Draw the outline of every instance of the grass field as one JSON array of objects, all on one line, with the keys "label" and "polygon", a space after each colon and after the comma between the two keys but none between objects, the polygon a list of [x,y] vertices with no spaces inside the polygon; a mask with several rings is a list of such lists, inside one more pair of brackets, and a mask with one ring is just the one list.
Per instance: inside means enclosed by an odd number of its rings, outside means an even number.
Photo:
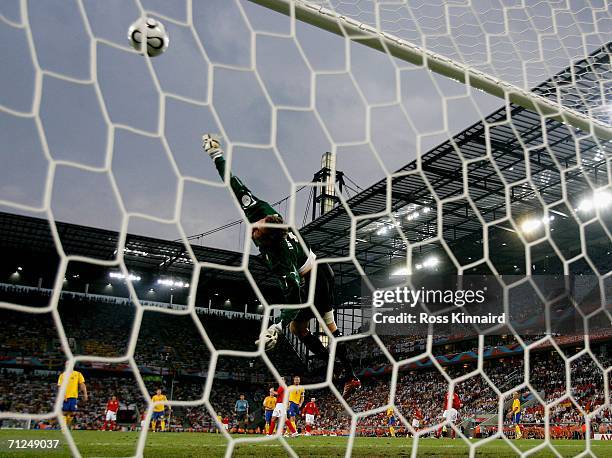
[{"label": "grass field", "polygon": [[[227,441],[220,435],[201,433],[157,433],[148,435],[144,455],[150,457],[221,457],[225,452]],[[57,431],[41,431],[1,430],[0,435],[0,457],[61,457],[70,456],[69,449],[62,434]],[[135,453],[138,433],[101,432],[97,431],[76,431],[73,436],[82,455],[92,457],[115,456],[129,456]],[[353,450],[353,456],[373,457],[409,456],[412,450],[413,440],[404,438],[356,438]],[[297,437],[287,441],[299,456],[310,457],[331,457],[344,456],[347,442],[346,437]],[[468,448],[465,443],[459,440],[441,439],[420,439],[418,446],[418,456],[431,457],[459,457],[468,455]],[[237,445],[233,456],[246,457],[267,457],[287,456],[286,451],[277,440],[256,444],[250,443]],[[517,456],[509,446],[499,439],[477,449],[477,456],[498,458]],[[27,448],[21,449],[9,448],[9,441],[18,439],[33,440],[60,440],[57,449],[37,449]],[[574,456],[585,450],[585,443],[580,441],[552,441],[556,449],[562,456]],[[612,442],[592,442],[591,450],[598,457],[612,457]],[[513,442],[522,451],[527,451],[542,442],[534,440],[521,440]],[[530,456],[556,456],[549,450],[544,450]]]}]

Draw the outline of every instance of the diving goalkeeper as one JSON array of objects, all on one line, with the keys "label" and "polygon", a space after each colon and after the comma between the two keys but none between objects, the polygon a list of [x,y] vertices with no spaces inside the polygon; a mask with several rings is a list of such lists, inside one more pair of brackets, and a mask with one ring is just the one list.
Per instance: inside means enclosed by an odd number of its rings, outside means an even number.
[{"label": "diving goalkeeper", "polygon": [[[308,247],[304,247],[291,229],[267,226],[267,224],[283,224],[283,217],[266,202],[253,195],[240,179],[230,174],[230,183],[232,190],[248,220],[253,226],[251,236],[265,263],[276,276],[286,304],[300,304],[306,301],[311,272],[315,264],[316,256]],[[336,325],[333,312],[334,292],[334,272],[328,264],[320,263],[316,270],[314,305],[333,336],[339,338],[342,334]],[[329,359],[328,350],[317,337],[310,332],[307,322],[315,316],[310,308],[302,309],[286,309],[281,312],[282,323],[289,326],[290,331],[317,357],[325,361]],[[343,395],[346,396],[361,386],[348,357],[346,345],[340,341],[336,348],[336,355],[342,368],[345,381]],[[203,138],[203,148],[213,161],[221,177],[224,178],[226,164],[219,141],[207,133]],[[274,324],[265,335],[280,333],[280,327]]]}]

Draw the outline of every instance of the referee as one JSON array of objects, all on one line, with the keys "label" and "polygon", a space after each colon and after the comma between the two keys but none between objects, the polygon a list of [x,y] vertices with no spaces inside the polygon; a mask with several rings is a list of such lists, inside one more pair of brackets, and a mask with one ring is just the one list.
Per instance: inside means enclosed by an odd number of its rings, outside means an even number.
[{"label": "referee", "polygon": [[240,394],[240,399],[236,400],[234,411],[239,424],[239,428],[246,430],[246,424],[248,416],[249,410],[249,403],[245,398],[245,394]]}]

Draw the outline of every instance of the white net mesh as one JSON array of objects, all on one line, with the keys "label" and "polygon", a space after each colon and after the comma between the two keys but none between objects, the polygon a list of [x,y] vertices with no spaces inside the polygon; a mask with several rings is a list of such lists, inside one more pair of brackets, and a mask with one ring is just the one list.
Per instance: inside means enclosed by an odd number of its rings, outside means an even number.
[{"label": "white net mesh", "polygon": [[[3,62],[0,78],[0,129],[4,146],[0,201],[3,211],[46,219],[57,255],[53,280],[39,304],[23,303],[15,290],[3,285],[6,296],[0,306],[22,329],[48,329],[57,355],[71,364],[109,364],[131,373],[139,390],[129,393],[147,406],[147,424],[152,414],[151,388],[139,348],[155,338],[142,329],[160,329],[171,321],[184,332],[206,381],[202,391],[174,397],[173,408],[197,409],[221,427],[212,397],[220,373],[237,360],[255,360],[270,379],[280,380],[279,362],[260,347],[241,348],[212,339],[196,288],[205,286],[210,297],[225,275],[239,276],[263,306],[263,316],[250,325],[259,332],[282,306],[267,303],[253,269],[247,224],[227,224],[243,217],[226,184],[221,183],[199,147],[200,135],[207,131],[221,135],[232,170],[263,198],[290,195],[281,205],[286,221],[297,230],[307,203],[297,191],[308,185],[324,151],[332,151],[339,169],[368,189],[351,198],[339,193],[340,205],[301,232],[321,261],[331,262],[336,270],[342,305],[340,324],[362,348],[354,354],[381,355],[392,375],[368,387],[372,402],[343,398],[332,382],[331,367],[324,381],[306,387],[344,409],[340,428],[350,433],[345,448],[347,456],[358,449],[354,439],[388,408],[394,408],[407,432],[415,435],[411,455],[420,455],[424,437],[439,428],[441,410],[418,392],[455,390],[466,396],[466,410],[494,413],[477,423],[492,430],[488,438],[471,442],[462,422],[450,425],[463,440],[456,448],[474,455],[497,438],[519,455],[547,450],[560,455],[552,441],[557,420],[571,403],[589,434],[609,416],[609,362],[590,342],[609,337],[610,289],[610,13],[606,2],[491,2],[319,1],[144,1],[102,3],[88,0],[33,2],[23,0],[0,4]],[[478,338],[471,365],[450,370],[433,335],[424,342],[379,337],[360,308],[350,307],[357,295],[354,280],[398,268],[410,273],[431,268],[454,274],[485,273],[520,276],[518,284],[504,284],[507,308],[513,291],[532,296],[537,314],[554,304],[533,278],[538,274],[583,274],[595,279],[596,298],[580,309],[580,336],[569,354],[560,347],[567,345],[550,320],[541,336],[511,336],[522,364],[517,369],[483,363],[493,349],[483,335]],[[183,301],[175,305],[172,294],[162,300],[139,287],[130,267],[149,255],[130,234],[180,241],[181,249],[160,244],[159,269],[180,265],[186,278],[172,287],[183,292]],[[504,429],[507,400],[516,389],[531,392],[531,401],[542,405],[543,440],[530,448],[517,448]],[[113,269],[131,280],[99,294],[104,304],[84,317],[68,284],[76,265],[84,269]],[[126,42],[128,25],[142,15],[162,20],[171,38],[169,50],[155,60],[139,56]],[[80,453],[61,416],[66,385],[40,409],[2,409],[0,420],[20,421],[58,419],[73,455]],[[115,239],[76,242],[68,227],[60,221],[119,233]],[[100,334],[91,351],[83,351],[78,329],[89,327]],[[15,224],[5,246],[16,246],[32,234]],[[114,307],[123,307],[114,333],[106,333],[99,324],[115,313]],[[225,432],[227,457],[242,443],[267,438],[235,438]],[[148,443],[145,430],[125,453],[143,454]],[[425,427],[413,428],[414,403],[425,412]],[[561,384],[545,391],[547,376],[557,370]],[[588,438],[581,447],[585,454],[601,454]],[[585,394],[576,385],[594,385],[587,410]],[[297,455],[290,441],[277,437],[289,455]],[[222,256],[212,248],[241,251],[233,257]],[[427,361],[431,367],[426,374],[410,372]],[[211,250],[190,244],[193,234]],[[545,347],[550,359],[532,356]],[[328,335],[332,355],[338,343]],[[228,230],[209,231],[226,223]],[[402,344],[412,349],[405,358]]]}]

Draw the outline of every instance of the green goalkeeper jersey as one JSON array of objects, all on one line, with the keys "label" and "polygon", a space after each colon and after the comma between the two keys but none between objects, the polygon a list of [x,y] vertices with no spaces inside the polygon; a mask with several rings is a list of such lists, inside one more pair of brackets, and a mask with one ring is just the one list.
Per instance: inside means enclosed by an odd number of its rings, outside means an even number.
[{"label": "green goalkeeper jersey", "polygon": [[[289,304],[297,304],[305,301],[307,297],[303,297],[304,285],[301,273],[311,268],[316,256],[308,247],[304,248],[293,231],[290,229],[287,236],[278,248],[273,249],[258,245],[262,257],[266,264],[275,275],[277,279],[285,300]],[[253,223],[271,215],[280,215],[277,211],[266,202],[256,197],[244,184],[241,180],[230,173],[230,186],[249,222]],[[215,159],[215,165],[222,179],[225,175],[225,159],[221,156]],[[299,310],[284,310],[281,316],[284,321],[291,321]]]}]

